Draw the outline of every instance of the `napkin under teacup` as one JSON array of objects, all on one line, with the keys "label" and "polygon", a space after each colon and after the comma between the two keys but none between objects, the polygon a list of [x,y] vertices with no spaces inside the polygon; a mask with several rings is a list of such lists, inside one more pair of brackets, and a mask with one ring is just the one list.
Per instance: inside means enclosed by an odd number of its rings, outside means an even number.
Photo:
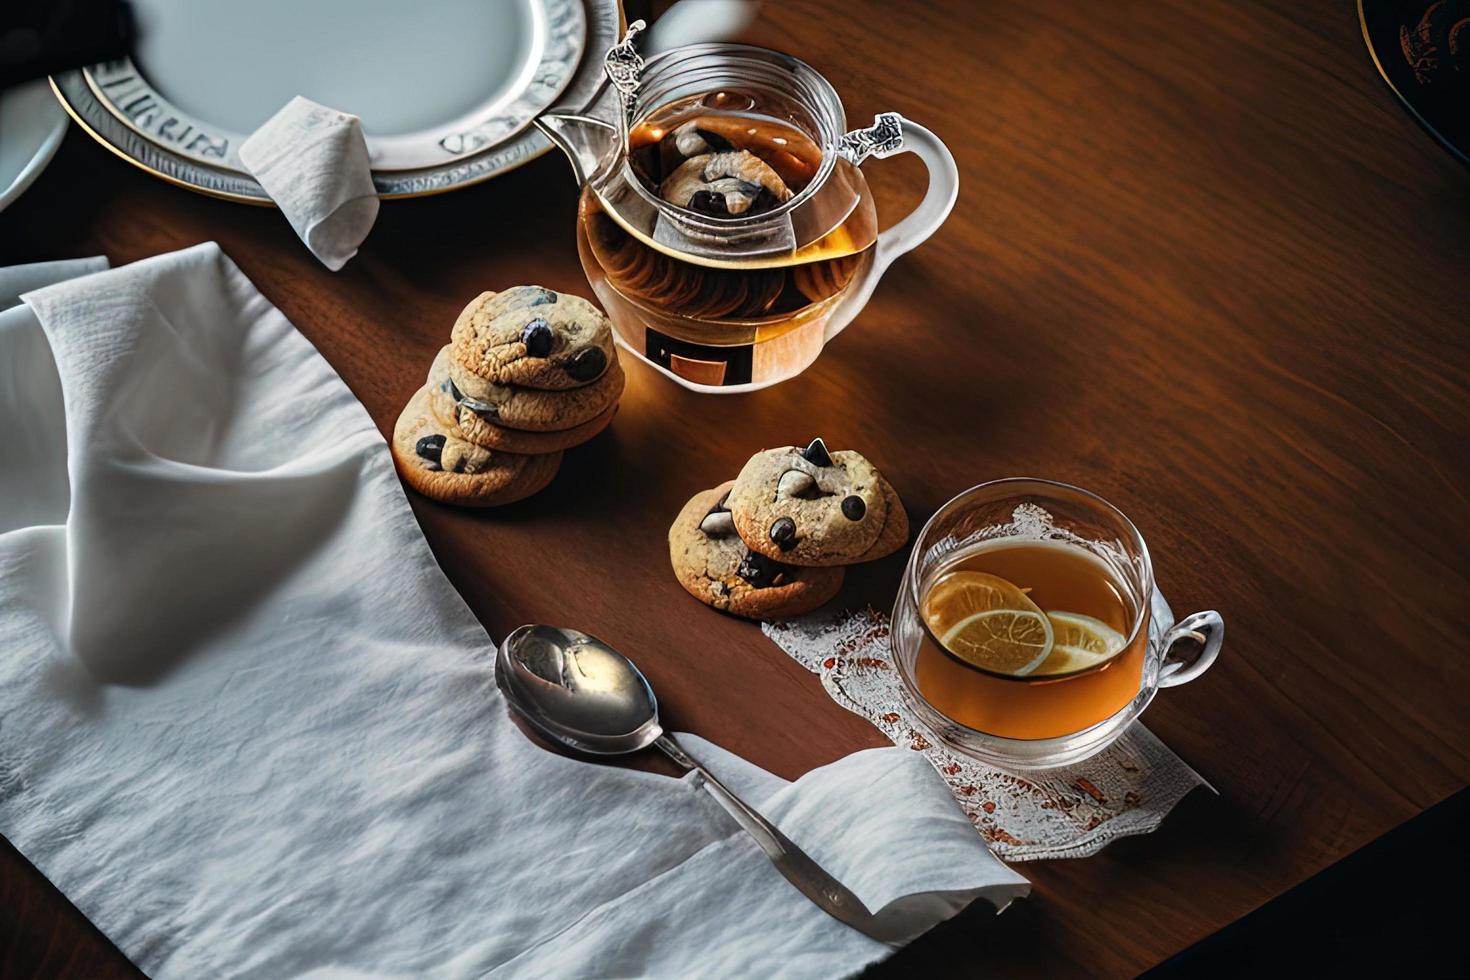
[{"label": "napkin under teacup", "polygon": [[[1115,743],[1083,762],[1048,770],[1007,772],[949,750],[911,707],[893,664],[887,616],[869,608],[836,612],[820,611],[794,620],[763,623],[763,632],[793,659],[820,677],[823,687],[835,702],[869,720],[895,743],[928,760],[949,787],[956,801],[999,856],[1010,862],[1088,857],[1119,838],[1153,832],[1181,799],[1198,786],[1214,788],[1137,720]],[[1174,614],[1161,594],[1155,590],[1149,627],[1156,643],[1174,622]]]},{"label": "napkin under teacup", "polygon": [[[829,918],[786,882],[694,777],[675,779],[570,759],[538,748],[513,725],[493,681],[491,640],[443,575],[418,528],[377,427],[330,366],[215,245],[203,245],[39,289],[0,315],[0,567],[0,831],[136,964],[152,977],[833,976],[853,973],[888,949]],[[917,932],[979,897],[1002,906],[1029,886],[988,851],[926,760],[898,747],[860,752],[789,783],[689,735],[689,749],[875,909],[898,907]],[[32,290],[46,269],[0,273]]]},{"label": "napkin under teacup", "polygon": [[354,256],[376,220],[380,205],[373,182],[367,146],[359,118],[297,96],[252,134],[239,148],[240,159],[278,206],[300,238],[329,270],[338,271]]}]

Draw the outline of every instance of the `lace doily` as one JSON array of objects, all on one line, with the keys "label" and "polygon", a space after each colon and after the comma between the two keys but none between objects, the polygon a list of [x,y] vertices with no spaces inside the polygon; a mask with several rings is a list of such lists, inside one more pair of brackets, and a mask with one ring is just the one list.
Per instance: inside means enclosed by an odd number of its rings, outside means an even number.
[{"label": "lace doily", "polygon": [[[1140,723],[1134,723],[1114,744],[1094,757],[1069,767],[1025,773],[1009,773],[948,751],[904,703],[898,678],[890,662],[887,615],[868,609],[832,614],[818,613],[792,621],[762,623],[764,633],[801,665],[820,676],[823,686],[836,703],[872,722],[895,743],[923,753],[947,783],[959,804],[997,855],[1008,861],[1085,857],[1095,853],[1117,838],[1152,832],[1187,792],[1207,783]],[[1155,621],[1169,608],[1156,596]]]}]

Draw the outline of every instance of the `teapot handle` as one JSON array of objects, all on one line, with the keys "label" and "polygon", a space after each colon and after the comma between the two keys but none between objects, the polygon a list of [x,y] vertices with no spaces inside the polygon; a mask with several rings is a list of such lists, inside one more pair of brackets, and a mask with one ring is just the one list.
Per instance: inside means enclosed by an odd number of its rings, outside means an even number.
[{"label": "teapot handle", "polygon": [[884,113],[875,118],[875,126],[846,135],[841,152],[855,163],[861,163],[869,154],[883,158],[903,152],[912,152],[922,160],[928,170],[929,182],[925,196],[907,216],[877,236],[873,264],[862,282],[828,321],[825,340],[830,340],[848,324],[867,301],[878,281],[892,262],[930,237],[944,222],[952,210],[958,196],[959,174],[954,158],[944,143],[928,129],[895,113]]}]

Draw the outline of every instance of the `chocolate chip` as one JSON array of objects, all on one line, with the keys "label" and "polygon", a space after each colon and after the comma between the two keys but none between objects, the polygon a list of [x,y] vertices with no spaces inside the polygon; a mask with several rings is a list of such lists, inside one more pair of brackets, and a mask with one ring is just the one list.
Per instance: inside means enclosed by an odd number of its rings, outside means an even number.
[{"label": "chocolate chip", "polygon": [[414,449],[417,455],[431,463],[437,468],[441,466],[441,454],[446,441],[446,436],[442,434],[436,434],[419,438]]},{"label": "chocolate chip", "polygon": [[802,453],[803,458],[817,466],[828,467],[835,465],[822,439],[819,437],[814,439]]},{"label": "chocolate chip", "polygon": [[557,293],[544,287],[522,287],[531,292],[525,306],[542,305],[556,303],[559,297]]},{"label": "chocolate chip", "polygon": [[747,552],[737,569],[737,574],[754,588],[768,588],[779,584],[784,578],[788,570],[786,566],[765,556],[752,552]]},{"label": "chocolate chip", "polygon": [[729,217],[730,213],[727,207],[724,194],[717,192],[705,190],[694,192],[689,201],[688,208],[696,213],[716,217]]},{"label": "chocolate chip", "polygon": [[441,389],[446,390],[455,401],[457,406],[468,408],[482,419],[493,423],[498,420],[499,409],[497,405],[480,401],[466,396],[451,379],[446,379],[441,385]]},{"label": "chocolate chip", "polygon": [[521,334],[521,341],[525,345],[527,354],[532,357],[543,358],[549,354],[552,348],[554,339],[552,329],[547,321],[539,317],[527,323]]},{"label": "chocolate chip", "polygon": [[762,214],[775,209],[782,203],[769,189],[761,188],[754,197],[751,204],[746,213],[750,215]]},{"label": "chocolate chip", "polygon": [[585,347],[574,354],[565,365],[565,372],[576,381],[591,382],[602,375],[607,366],[606,353],[599,347]]},{"label": "chocolate chip", "polygon": [[731,511],[716,509],[709,512],[702,520],[699,526],[701,531],[708,536],[720,538],[728,537],[736,533]]},{"label": "chocolate chip", "polygon": [[791,469],[782,474],[778,482],[778,496],[791,497],[802,497],[812,492],[816,487],[815,479],[809,474],[801,470]]},{"label": "chocolate chip", "polygon": [[769,537],[782,551],[786,551],[795,546],[797,532],[796,525],[793,519],[789,517],[780,517],[772,524],[769,530]]},{"label": "chocolate chip", "polygon": [[862,498],[855,495],[849,495],[841,503],[841,508],[843,515],[852,521],[860,521],[866,514],[866,505]]}]

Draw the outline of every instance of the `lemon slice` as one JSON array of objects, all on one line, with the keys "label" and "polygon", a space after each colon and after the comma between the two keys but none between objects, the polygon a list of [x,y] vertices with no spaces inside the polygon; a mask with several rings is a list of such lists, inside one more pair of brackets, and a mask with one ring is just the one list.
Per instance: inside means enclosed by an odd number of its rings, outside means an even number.
[{"label": "lemon slice", "polygon": [[942,635],[941,641],[950,652],[968,662],[988,670],[1020,676],[1030,673],[1047,660],[1053,649],[1053,628],[1047,617],[1038,611],[1019,609],[996,609],[971,614],[958,622]]},{"label": "lemon slice", "polygon": [[1052,627],[1054,639],[1054,645],[1049,657],[1035,672],[1039,675],[1062,674],[1084,669],[1106,661],[1122,650],[1127,641],[1123,635],[1101,620],[1083,614],[1061,611],[1048,611],[1046,615]]},{"label": "lemon slice", "polygon": [[1041,614],[1040,608],[1018,587],[1004,578],[983,572],[963,570],[944,574],[929,588],[924,598],[923,616],[933,635],[942,637],[961,621],[977,613],[1003,609],[1025,611]]}]

